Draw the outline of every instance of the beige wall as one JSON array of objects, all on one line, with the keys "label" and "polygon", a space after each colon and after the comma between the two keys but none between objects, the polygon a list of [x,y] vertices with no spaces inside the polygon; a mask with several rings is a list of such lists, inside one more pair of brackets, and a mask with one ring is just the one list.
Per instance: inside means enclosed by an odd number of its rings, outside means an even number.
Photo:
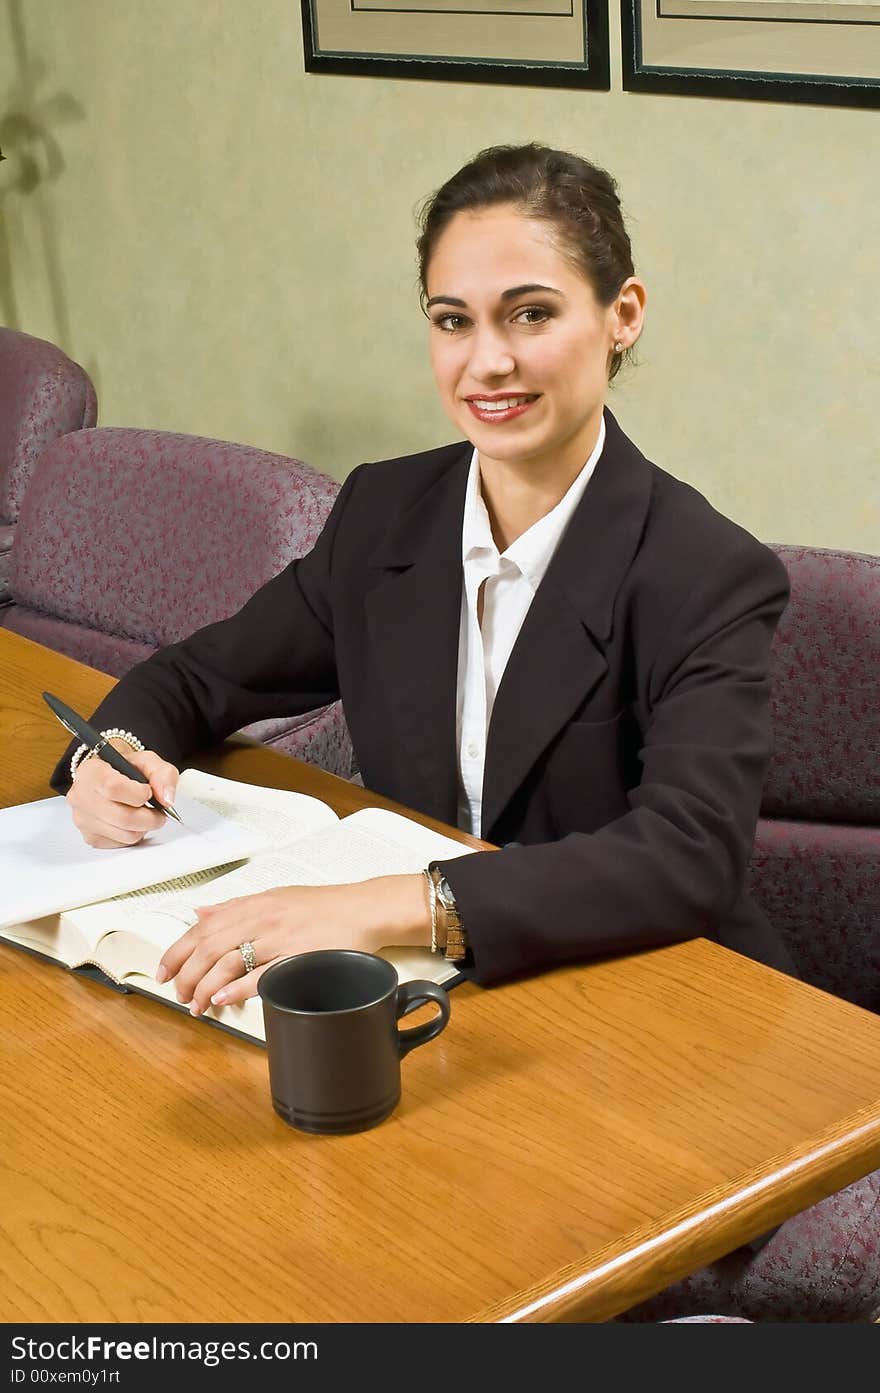
[{"label": "beige wall", "polygon": [[0,321],[56,341],[88,368],[97,384],[102,424],[139,424],[243,440],[302,457],[342,478],[359,460],[428,447],[454,437],[434,397],[416,291],[413,208],[474,151],[494,142],[536,139],[584,152],[618,177],[640,270],[649,286],[649,317],[638,366],[611,395],[612,407],[646,453],[764,538],[880,551],[880,469],[876,422],[880,390],[878,112],[623,93],[614,15],[613,90],[608,94],[304,74],[299,4],[282,0],[0,0],[0,132],[10,160],[0,166]]}]

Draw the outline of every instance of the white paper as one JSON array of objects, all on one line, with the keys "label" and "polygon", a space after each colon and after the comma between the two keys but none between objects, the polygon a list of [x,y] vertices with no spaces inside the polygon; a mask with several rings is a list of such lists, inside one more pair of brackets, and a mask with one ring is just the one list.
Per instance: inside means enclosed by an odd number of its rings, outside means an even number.
[{"label": "white paper", "polygon": [[175,804],[184,824],[170,820],[135,847],[101,850],[87,846],[74,824],[66,800],[56,797],[0,811],[0,928],[68,909],[254,854],[268,844],[265,836],[220,816],[217,812],[179,791]]}]

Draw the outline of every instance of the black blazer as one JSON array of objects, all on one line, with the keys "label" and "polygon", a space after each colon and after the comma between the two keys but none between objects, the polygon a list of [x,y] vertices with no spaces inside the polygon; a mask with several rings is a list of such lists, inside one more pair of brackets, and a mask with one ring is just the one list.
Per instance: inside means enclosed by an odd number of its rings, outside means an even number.
[{"label": "black blazer", "polygon": [[[789,971],[792,967],[780,941],[743,889],[770,746],[768,656],[773,631],[788,597],[787,573],[775,555],[690,488],[647,461],[607,411],[604,453],[527,614],[497,694],[487,741],[483,799],[483,837],[523,845],[445,863],[472,946],[474,975],[483,983],[569,961],[703,935]],[[341,697],[365,785],[432,816],[454,823],[457,803],[456,694],[463,500],[472,445],[460,443],[418,455],[361,466],[346,479],[316,547],[260,590],[238,614],[158,653],[126,674],[95,714],[96,725],[125,727],[179,766],[198,749],[257,719],[305,711]],[[63,763],[52,784],[66,787]]]}]

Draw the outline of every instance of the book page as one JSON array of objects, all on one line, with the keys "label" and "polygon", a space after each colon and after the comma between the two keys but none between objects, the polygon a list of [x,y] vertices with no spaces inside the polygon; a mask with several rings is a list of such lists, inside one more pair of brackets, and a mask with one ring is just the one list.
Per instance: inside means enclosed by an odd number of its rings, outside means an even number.
[{"label": "book page", "polygon": [[323,829],[301,839],[278,856],[269,853],[259,858],[259,863],[273,875],[286,868],[289,873],[287,880],[276,880],[275,884],[344,884],[383,875],[417,873],[424,869],[430,860],[455,858],[472,853],[473,849],[400,814],[377,808],[367,808],[346,816],[333,829]]},{"label": "book page", "polygon": [[5,940],[31,948],[69,966],[87,958],[93,947],[78,926],[64,921],[62,916],[58,913],[28,921],[4,929],[0,935]]},{"label": "book page", "polygon": [[179,788],[219,815],[257,833],[267,847],[281,847],[318,828],[338,821],[338,815],[323,801],[310,795],[244,783],[189,768],[181,776]]},{"label": "book page", "polygon": [[[135,953],[141,941],[158,948],[155,961],[198,919],[194,908],[203,904],[221,902],[231,895],[219,887],[228,877],[250,863],[244,861],[210,869],[112,898],[97,904],[83,906],[65,912],[59,917],[93,953],[103,956],[108,937],[116,935],[123,941],[133,943]],[[17,935],[25,933],[33,926],[16,926]]]}]

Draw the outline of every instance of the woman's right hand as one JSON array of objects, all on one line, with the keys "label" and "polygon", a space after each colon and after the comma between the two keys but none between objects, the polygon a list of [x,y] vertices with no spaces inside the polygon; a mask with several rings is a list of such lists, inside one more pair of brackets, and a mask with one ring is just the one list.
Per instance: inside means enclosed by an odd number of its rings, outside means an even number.
[{"label": "woman's right hand", "polygon": [[140,783],[119,773],[98,757],[89,758],[79,763],[74,782],[66,796],[72,812],[74,823],[89,846],[102,849],[133,845],[165,824],[165,815],[144,806],[148,797],[153,796],[164,805],[173,804],[180,771],[153,751],[136,751],[125,742],[113,739],[110,743],[150,780],[149,785]]}]

